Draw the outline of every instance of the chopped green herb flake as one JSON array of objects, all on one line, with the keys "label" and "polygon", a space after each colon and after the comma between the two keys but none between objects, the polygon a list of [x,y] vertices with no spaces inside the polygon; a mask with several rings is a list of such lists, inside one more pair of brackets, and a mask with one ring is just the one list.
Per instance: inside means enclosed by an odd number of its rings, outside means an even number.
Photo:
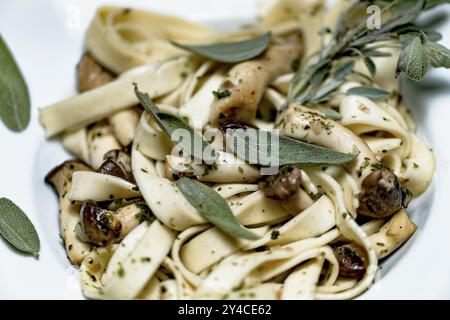
[{"label": "chopped green herb flake", "polygon": [[214,91],[212,92],[215,97],[220,100],[228,97],[231,96],[231,92],[227,89],[226,89],[222,91]]}]

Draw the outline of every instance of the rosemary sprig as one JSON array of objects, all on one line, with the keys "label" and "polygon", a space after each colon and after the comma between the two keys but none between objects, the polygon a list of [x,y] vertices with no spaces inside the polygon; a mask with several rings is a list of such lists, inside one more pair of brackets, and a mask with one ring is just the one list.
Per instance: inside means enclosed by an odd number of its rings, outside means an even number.
[{"label": "rosemary sprig", "polygon": [[[316,105],[328,101],[344,81],[347,76],[354,72],[354,59],[361,57],[372,77],[376,75],[376,68],[372,58],[391,56],[387,53],[379,50],[381,46],[376,45],[387,40],[396,40],[401,50],[397,70],[397,75],[404,74],[410,79],[420,81],[431,67],[437,68],[441,67],[450,68],[450,50],[436,43],[443,37],[435,30],[423,30],[414,22],[421,12],[441,4],[448,3],[448,0],[422,0],[394,1],[374,0],[356,2],[352,7],[341,15],[332,34],[332,39],[314,59],[312,63],[297,71],[290,85],[288,96],[288,102],[295,101],[308,105]],[[377,30],[368,30],[366,23],[367,16],[358,14],[374,3],[380,7],[384,22],[381,28]],[[358,15],[361,18],[355,19]]]}]

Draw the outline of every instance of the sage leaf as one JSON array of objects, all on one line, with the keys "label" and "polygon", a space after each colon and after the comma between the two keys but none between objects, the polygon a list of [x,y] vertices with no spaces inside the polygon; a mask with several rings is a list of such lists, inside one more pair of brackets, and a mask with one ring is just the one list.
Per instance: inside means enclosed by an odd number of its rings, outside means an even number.
[{"label": "sage leaf", "polygon": [[178,144],[184,152],[196,159],[198,159],[210,164],[214,163],[217,155],[205,138],[196,132],[189,126],[177,117],[166,113],[160,112],[147,93],[140,92],[136,84],[134,84],[134,90],[137,97],[141,104],[159,126],[163,132],[165,132],[170,139],[174,138],[174,134],[177,130],[184,130],[184,134],[178,142]]},{"label": "sage leaf", "polygon": [[305,103],[310,102],[314,99],[313,94],[314,96],[314,91],[316,91],[320,84],[325,80],[328,75],[329,71],[329,66],[325,66],[317,71],[311,78],[309,87],[294,100],[301,104],[307,104]]},{"label": "sage leaf", "polygon": [[356,95],[365,97],[371,99],[384,99],[388,98],[393,95],[388,91],[372,87],[369,87],[362,86],[358,87],[354,87],[350,89],[346,92],[346,95]]},{"label": "sage leaf", "polygon": [[425,5],[425,0],[418,0],[414,6],[405,12],[399,12],[399,14],[395,15],[386,23],[384,25],[381,29],[377,30],[373,32],[374,36],[383,34],[392,30],[395,28],[408,24],[414,21],[418,16],[421,12]]},{"label": "sage leaf", "polygon": [[30,98],[28,88],[19,68],[15,61],[13,56],[7,45],[0,34],[0,117],[6,126],[11,130],[15,132],[20,132],[26,129],[30,120]]},{"label": "sage leaf", "polygon": [[174,43],[173,44],[181,48],[195,53],[212,60],[228,63],[236,63],[251,59],[261,54],[268,46],[272,37],[270,32],[263,35],[253,38],[247,40],[232,42],[220,43],[208,45],[193,45]]},{"label": "sage leaf", "polygon": [[343,80],[354,71],[355,62],[354,60],[350,60],[338,66],[335,71],[333,77],[337,80]]},{"label": "sage leaf", "polygon": [[442,40],[443,38],[442,34],[434,30],[423,30],[424,34],[425,33],[428,40],[435,42]]},{"label": "sage leaf", "polygon": [[234,237],[252,240],[257,239],[257,236],[247,229],[242,226],[237,220],[226,201],[213,189],[195,180],[183,177],[176,182],[176,185],[187,200],[192,206],[196,208],[200,215],[209,222],[228,234]]},{"label": "sage leaf", "polygon": [[399,57],[397,68],[397,75],[401,72],[405,73],[408,78],[412,80],[419,81],[424,77],[428,70],[431,64],[430,57],[427,53],[427,50],[424,50],[420,36],[416,36],[408,45],[407,47],[403,49]]},{"label": "sage leaf", "polygon": [[349,47],[358,47],[363,46],[367,44],[382,41],[387,40],[391,39],[390,38],[389,34],[381,34],[376,36],[371,34],[364,36],[351,42],[350,41]]},{"label": "sage leaf", "polygon": [[338,121],[342,119],[342,115],[341,113],[334,110],[334,109],[323,107],[317,107],[316,109],[324,114],[327,118]]},{"label": "sage leaf", "polygon": [[370,51],[364,52],[364,55],[367,57],[391,57],[392,55],[392,54],[388,52],[378,51],[374,50],[376,51]]},{"label": "sage leaf", "polygon": [[23,211],[15,204],[10,200],[6,198],[0,198],[0,233],[3,237],[6,240],[17,249],[23,252],[31,254],[36,257],[39,255],[40,245],[39,237],[32,223]]},{"label": "sage leaf", "polygon": [[327,96],[341,86],[344,82],[343,80],[330,79],[330,80],[324,83],[317,91],[312,99],[313,101],[317,101],[322,99]]},{"label": "sage leaf", "polygon": [[403,42],[402,38],[407,40],[409,38],[419,35],[423,32],[425,34],[427,39],[435,42],[440,40],[444,37],[440,33],[434,30],[430,29],[424,29],[416,25],[407,25],[407,26],[400,28],[396,31],[400,36],[400,40]]},{"label": "sage leaf", "polygon": [[366,67],[370,73],[372,77],[374,77],[376,73],[376,66],[373,60],[369,57],[365,56],[363,59],[363,61]]},{"label": "sage leaf", "polygon": [[425,43],[425,49],[430,58],[431,64],[434,68],[438,68],[442,67],[446,68],[450,68],[450,50],[443,46],[442,45],[430,42]]},{"label": "sage leaf", "polygon": [[448,3],[450,3],[450,0],[427,0],[424,9],[427,10],[432,8],[436,6]]},{"label": "sage leaf", "polygon": [[[272,149],[277,144],[272,141],[278,141],[278,163],[279,166],[290,165],[295,165],[308,167],[312,166],[333,165],[341,165],[353,161],[355,157],[351,155],[339,152],[326,148],[303,142],[266,131],[262,131],[250,128],[245,130],[227,130],[227,145],[230,151],[239,158],[249,163],[264,166],[274,165],[266,162],[271,159],[277,151]],[[324,119],[322,125],[327,131],[332,130],[333,126]],[[251,143],[250,137],[257,137],[256,143]]]}]

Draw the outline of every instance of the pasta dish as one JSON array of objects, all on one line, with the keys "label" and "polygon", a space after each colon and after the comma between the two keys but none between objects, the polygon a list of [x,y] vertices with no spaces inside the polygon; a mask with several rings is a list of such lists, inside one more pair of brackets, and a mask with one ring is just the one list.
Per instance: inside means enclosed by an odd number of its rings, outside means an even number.
[{"label": "pasta dish", "polygon": [[[400,40],[386,37],[382,29],[371,31],[366,25],[366,5],[375,1],[341,1],[329,8],[320,0],[296,1],[264,1],[258,23],[227,34],[181,19],[138,9],[107,6],[98,9],[85,35],[85,51],[77,66],[78,94],[40,110],[40,120],[48,138],[57,137],[74,158],[53,169],[46,178],[59,195],[59,217],[61,233],[68,259],[79,270],[82,293],[89,299],[352,299],[369,290],[384,260],[410,239],[416,229],[406,210],[411,200],[426,191],[432,180],[435,167],[433,151],[416,133],[416,126],[401,93],[398,73],[407,69],[408,61],[402,58]],[[262,162],[264,149],[278,153],[273,162]],[[389,24],[389,8],[382,9],[384,26]],[[239,152],[232,148],[235,141],[245,142]],[[260,142],[264,134],[271,142]]]}]

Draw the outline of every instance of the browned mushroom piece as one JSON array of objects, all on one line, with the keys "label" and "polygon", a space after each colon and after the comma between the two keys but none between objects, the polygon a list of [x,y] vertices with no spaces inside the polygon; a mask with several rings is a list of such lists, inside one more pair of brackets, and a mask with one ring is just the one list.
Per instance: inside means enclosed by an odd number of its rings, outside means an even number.
[{"label": "browned mushroom piece", "polygon": [[104,155],[104,159],[106,160],[111,159],[115,161],[122,166],[124,170],[128,173],[132,173],[131,162],[131,158],[129,154],[121,150],[111,150]]},{"label": "browned mushroom piece", "polygon": [[262,188],[264,192],[267,197],[272,198],[276,200],[287,200],[291,197],[295,195],[299,189],[301,184],[301,172],[299,168],[293,167],[288,166],[281,169],[279,173],[266,179],[266,181],[262,183]]},{"label": "browned mushroom piece", "polygon": [[110,82],[114,79],[114,75],[105,69],[97,63],[89,53],[85,53],[82,57],[77,67],[78,79],[78,88],[80,92],[84,92],[98,87]]},{"label": "browned mushroom piece", "polygon": [[361,187],[361,191],[359,195],[359,199],[360,205],[357,212],[362,215],[374,218],[385,218],[391,216],[399,210],[407,207],[412,198],[411,192],[403,186],[396,175],[387,168],[382,168],[374,171],[367,176],[363,181]]},{"label": "browned mushroom piece", "polygon": [[81,240],[101,246],[105,246],[109,244],[118,242],[132,230],[142,222],[151,219],[150,211],[147,205],[143,202],[136,202],[120,208],[115,211],[111,211],[100,207],[95,201],[85,201],[80,211],[80,218],[76,230],[78,236]]},{"label": "browned mushroom piece", "polygon": [[293,34],[285,38],[275,37],[269,47],[263,55],[254,59],[237,64],[228,72],[228,76],[223,82],[218,90],[222,95],[218,94],[211,107],[210,121],[213,125],[222,124],[230,120],[247,122],[251,122],[255,118],[258,106],[261,101],[267,86],[280,75],[286,74],[292,71],[291,62],[301,56],[303,50],[301,34]]},{"label": "browned mushroom piece", "polygon": [[343,245],[338,247],[334,249],[334,253],[338,261],[339,265],[339,275],[346,277],[350,277],[359,279],[363,277],[366,271],[368,264],[368,257],[366,252],[363,247],[353,242],[352,243]]},{"label": "browned mushroom piece", "polygon": [[104,174],[115,176],[129,181],[129,177],[127,173],[123,168],[123,167],[113,160],[109,159],[108,159],[101,165],[97,171],[98,172]]},{"label": "browned mushroom piece", "polygon": [[99,207],[95,201],[85,201],[82,206],[80,212],[79,228],[77,230],[78,237],[83,241],[92,243],[98,245],[105,245],[112,242],[118,237],[119,237],[122,227],[121,223],[114,216],[113,212]]},{"label": "browned mushroom piece", "polygon": [[131,159],[129,155],[125,152],[120,150],[111,150],[104,155],[104,161],[97,171],[98,172],[104,174],[115,176],[126,180],[132,182],[134,182],[131,166]]},{"label": "browned mushroom piece", "polygon": [[53,169],[47,174],[45,178],[45,182],[51,185],[61,198],[64,198],[69,188],[72,177],[73,172],[80,171],[92,171],[86,164],[81,161],[77,160],[69,160],[59,165]]},{"label": "browned mushroom piece", "polygon": [[44,180],[49,184],[52,185],[59,196],[59,205],[60,209],[59,217],[60,231],[68,257],[72,264],[79,265],[87,253],[89,253],[91,246],[78,238],[75,232],[75,228],[79,220],[80,204],[72,201],[67,198],[67,193],[71,186],[73,173],[77,171],[89,171],[91,170],[87,165],[80,161],[76,160],[70,160],[72,161],[67,161],[50,171]]}]

